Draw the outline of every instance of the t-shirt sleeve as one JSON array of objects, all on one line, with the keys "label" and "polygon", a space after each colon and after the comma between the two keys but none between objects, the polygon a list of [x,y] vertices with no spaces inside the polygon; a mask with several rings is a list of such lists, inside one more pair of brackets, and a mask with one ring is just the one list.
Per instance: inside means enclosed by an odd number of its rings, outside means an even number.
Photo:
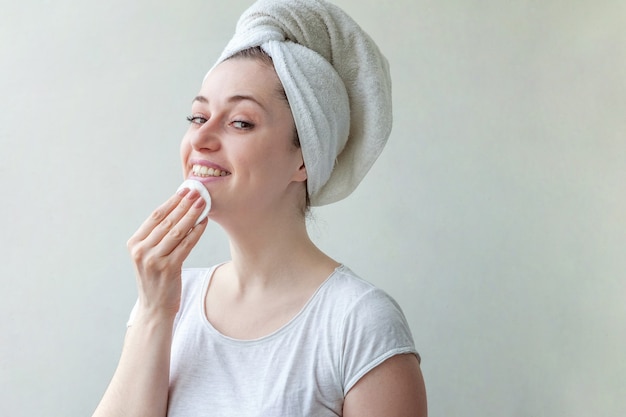
[{"label": "t-shirt sleeve", "polygon": [[390,357],[400,354],[412,353],[419,357],[406,319],[399,305],[388,295],[380,289],[372,289],[356,300],[348,311],[343,324],[343,348],[342,367],[344,391],[344,395],[367,373]]}]

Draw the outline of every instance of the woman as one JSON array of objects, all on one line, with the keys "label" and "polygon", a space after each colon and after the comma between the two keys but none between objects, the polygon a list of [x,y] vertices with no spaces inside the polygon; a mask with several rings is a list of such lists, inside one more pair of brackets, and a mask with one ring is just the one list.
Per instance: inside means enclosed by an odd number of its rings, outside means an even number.
[{"label": "woman", "polygon": [[[94,416],[426,416],[426,398],[417,353],[402,312],[391,298],[318,249],[307,235],[305,214],[309,204],[323,204],[350,194],[381,150],[390,128],[389,104],[387,64],[371,41],[340,9],[321,1],[264,0],[256,3],[241,17],[236,34],[215,66],[208,73],[192,106],[189,129],[181,142],[183,176],[202,182],[213,199],[208,217],[222,226],[229,236],[232,261],[209,268],[182,270],[183,262],[206,228],[207,219],[193,226],[207,204],[196,190],[183,189],[154,211],[127,243],[136,267],[139,298],[131,318],[118,368]],[[351,59],[368,61],[357,76]],[[334,53],[338,47],[354,57]]]}]

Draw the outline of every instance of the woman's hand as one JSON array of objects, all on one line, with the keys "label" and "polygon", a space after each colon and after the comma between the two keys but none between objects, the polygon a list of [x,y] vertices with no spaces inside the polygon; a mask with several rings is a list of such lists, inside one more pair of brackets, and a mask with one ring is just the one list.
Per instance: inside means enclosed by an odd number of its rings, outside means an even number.
[{"label": "woman's hand", "polygon": [[204,220],[194,227],[195,222],[206,204],[196,190],[183,189],[154,211],[129,240],[127,244],[135,267],[139,296],[138,315],[144,314],[148,317],[157,317],[173,319],[179,308],[181,293],[181,272],[182,264],[198,241],[205,229],[208,221]]},{"label": "woman's hand", "polygon": [[166,416],[167,409],[172,332],[173,320],[179,308],[181,292],[181,274],[182,264],[205,230],[208,220],[204,220],[194,227],[195,222],[206,204],[197,191],[183,189],[154,211],[129,240],[127,244],[135,266],[139,295],[139,303],[133,319],[133,326],[128,328],[121,358],[113,378],[93,416],[98,417],[143,416]]}]

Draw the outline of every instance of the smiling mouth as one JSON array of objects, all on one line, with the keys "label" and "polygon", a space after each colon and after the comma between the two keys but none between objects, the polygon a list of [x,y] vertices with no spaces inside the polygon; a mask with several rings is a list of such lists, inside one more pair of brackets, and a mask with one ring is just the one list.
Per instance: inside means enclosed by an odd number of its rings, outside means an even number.
[{"label": "smiling mouth", "polygon": [[193,165],[192,168],[193,175],[199,177],[220,177],[230,175],[229,172],[214,168],[201,165]]}]

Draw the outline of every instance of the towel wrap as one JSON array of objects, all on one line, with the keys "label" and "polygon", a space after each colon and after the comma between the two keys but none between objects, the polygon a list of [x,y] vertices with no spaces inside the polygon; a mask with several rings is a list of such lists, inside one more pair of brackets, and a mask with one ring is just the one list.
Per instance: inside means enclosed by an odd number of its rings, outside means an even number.
[{"label": "towel wrap", "polygon": [[320,206],[343,199],[356,188],[380,154],[391,132],[392,120],[391,82],[388,63],[370,36],[340,8],[323,0],[258,0],[239,18],[234,36],[227,45],[213,68],[236,53],[254,47],[260,47],[272,58],[275,70],[286,93],[299,137],[304,161],[307,171],[307,190],[312,206]]}]

